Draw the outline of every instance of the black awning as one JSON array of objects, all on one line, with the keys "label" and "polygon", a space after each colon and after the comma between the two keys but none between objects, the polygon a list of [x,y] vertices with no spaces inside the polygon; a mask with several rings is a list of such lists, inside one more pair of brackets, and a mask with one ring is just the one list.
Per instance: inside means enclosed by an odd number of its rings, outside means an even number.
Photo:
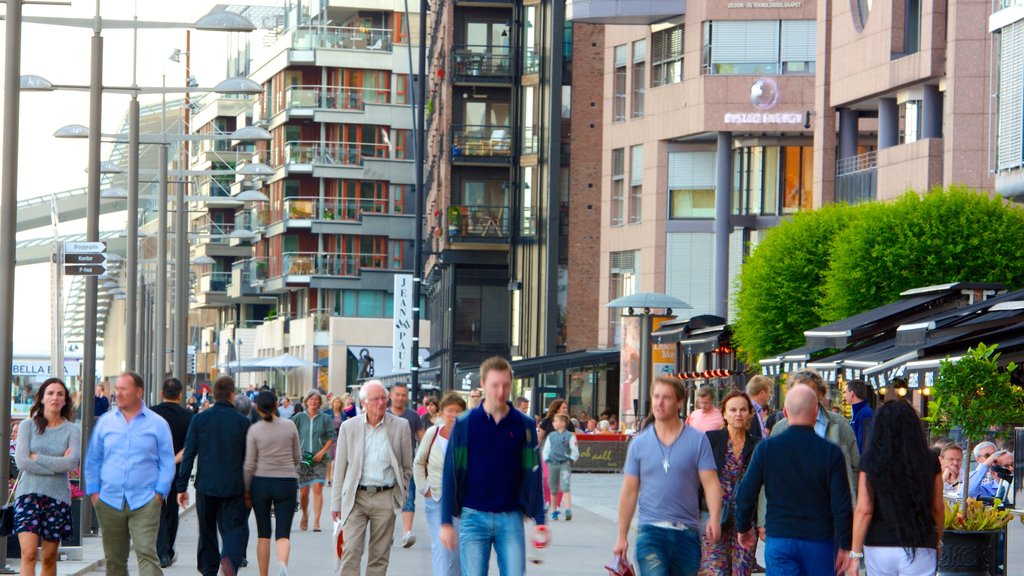
[{"label": "black awning", "polygon": [[679,350],[684,354],[696,354],[712,352],[724,345],[728,345],[731,337],[731,330],[726,326],[722,325],[703,329],[692,332],[689,338],[678,341]]},{"label": "black awning", "polygon": [[939,312],[955,308],[965,302],[966,296],[964,290],[1002,290],[1003,286],[995,284],[955,283],[940,286],[911,290],[903,293],[901,299],[877,308],[863,312],[828,325],[805,331],[806,344],[826,348],[842,348],[856,341],[893,330],[898,326],[936,315]]},{"label": "black awning", "polygon": [[652,343],[657,344],[666,344],[679,343],[690,338],[696,332],[713,327],[723,327],[727,324],[725,319],[714,315],[701,315],[685,320],[676,320],[662,323],[660,327],[651,333]]},{"label": "black awning", "polygon": [[511,362],[515,377],[520,378],[532,377],[544,373],[565,369],[578,368],[606,364],[618,364],[620,357],[619,349],[608,349],[606,350],[583,350],[537,357],[517,360]]}]

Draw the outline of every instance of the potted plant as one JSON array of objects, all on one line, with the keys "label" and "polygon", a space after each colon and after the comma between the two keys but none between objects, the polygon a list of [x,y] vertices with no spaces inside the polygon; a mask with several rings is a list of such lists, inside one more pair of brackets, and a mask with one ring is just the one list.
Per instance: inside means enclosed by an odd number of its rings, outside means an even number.
[{"label": "potted plant", "polygon": [[[955,362],[947,357],[940,365],[940,371],[932,389],[929,405],[929,417],[924,418],[940,433],[958,427],[967,443],[965,454],[971,454],[973,445],[991,434],[1006,437],[1010,425],[1024,423],[1024,391],[1012,384],[1010,375],[1017,367],[1011,362],[1002,370],[999,365],[1000,354],[996,352],[996,345],[989,346],[979,343],[976,347],[969,349]],[[968,498],[968,482],[965,482],[961,500],[948,511],[939,568],[939,574],[975,573],[987,570],[996,534],[1004,530],[1007,522],[1003,516],[993,519],[998,511],[988,512],[980,503]],[[961,565],[960,561],[967,561],[968,565]]]}]

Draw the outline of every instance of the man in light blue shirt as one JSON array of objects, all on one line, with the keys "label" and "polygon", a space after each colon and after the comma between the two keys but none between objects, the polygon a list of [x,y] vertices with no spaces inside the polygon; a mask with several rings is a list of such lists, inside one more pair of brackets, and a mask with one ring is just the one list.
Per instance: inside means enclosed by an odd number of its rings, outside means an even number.
[{"label": "man in light blue shirt", "polygon": [[1005,450],[1000,450],[994,452],[978,465],[976,469],[970,474],[968,496],[974,498],[993,498],[1006,495],[999,492],[1002,482],[995,474],[990,474],[993,465],[1000,466],[1012,470],[1013,464],[1013,454]]},{"label": "man in light blue shirt", "polygon": [[116,406],[97,421],[87,451],[84,467],[86,489],[99,520],[108,576],[127,576],[127,560],[132,544],[136,552],[141,576],[154,576],[162,574],[156,548],[162,502],[169,492],[175,472],[175,457],[171,433],[166,421],[143,404],[144,384],[141,376],[133,372],[125,372],[115,381]]}]

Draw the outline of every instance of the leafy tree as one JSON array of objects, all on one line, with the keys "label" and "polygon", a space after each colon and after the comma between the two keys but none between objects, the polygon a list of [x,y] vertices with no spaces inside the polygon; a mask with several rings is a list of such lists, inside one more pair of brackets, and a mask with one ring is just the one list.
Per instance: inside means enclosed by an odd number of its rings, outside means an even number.
[{"label": "leafy tree", "polygon": [[799,213],[767,233],[743,266],[739,277],[736,298],[737,315],[734,325],[734,337],[748,365],[752,366],[769,355],[801,346],[804,342],[803,331],[823,324],[819,305],[824,296],[825,279],[829,268],[829,257],[832,245],[838,234],[854,222],[857,208],[842,204],[833,204],[817,210]]},{"label": "leafy tree", "polygon": [[833,246],[821,312],[827,322],[835,321],[898,299],[900,292],[912,288],[960,281],[1000,282],[1012,287],[1024,277],[1024,211],[1008,205],[1001,198],[992,198],[963,187],[951,187],[947,190],[936,189],[922,196],[911,192],[892,202],[861,205],[856,207],[861,216],[839,233]]}]

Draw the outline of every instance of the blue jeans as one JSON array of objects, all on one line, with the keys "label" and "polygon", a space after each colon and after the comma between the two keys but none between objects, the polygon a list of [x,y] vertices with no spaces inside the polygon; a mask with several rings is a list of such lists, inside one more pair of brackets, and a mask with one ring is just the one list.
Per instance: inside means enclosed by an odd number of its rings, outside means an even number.
[{"label": "blue jeans", "polygon": [[492,545],[496,552],[500,576],[522,576],[525,571],[525,535],[523,515],[519,511],[499,513],[484,512],[464,507],[458,528],[460,555],[463,576],[484,576],[488,574],[490,556]]},{"label": "blue jeans", "polygon": [[639,526],[636,547],[637,564],[640,576],[696,576],[700,567],[701,557],[701,546],[699,534],[694,529],[680,530],[649,525]]},{"label": "blue jeans", "polygon": [[[424,512],[431,534],[431,553],[433,572],[433,576],[459,576],[461,570],[459,553],[455,551],[450,551],[441,544],[440,536],[441,526],[440,503],[435,501],[430,497],[424,497]],[[454,526],[457,533],[459,528],[459,518],[453,518]]]},{"label": "blue jeans", "polygon": [[765,542],[765,553],[766,576],[834,576],[835,572],[834,566],[837,552],[831,540],[810,540],[774,537],[769,536]]},{"label": "blue jeans", "polygon": [[410,481],[407,494],[407,498],[402,508],[402,512],[415,512],[416,488],[414,478],[410,477]]}]

